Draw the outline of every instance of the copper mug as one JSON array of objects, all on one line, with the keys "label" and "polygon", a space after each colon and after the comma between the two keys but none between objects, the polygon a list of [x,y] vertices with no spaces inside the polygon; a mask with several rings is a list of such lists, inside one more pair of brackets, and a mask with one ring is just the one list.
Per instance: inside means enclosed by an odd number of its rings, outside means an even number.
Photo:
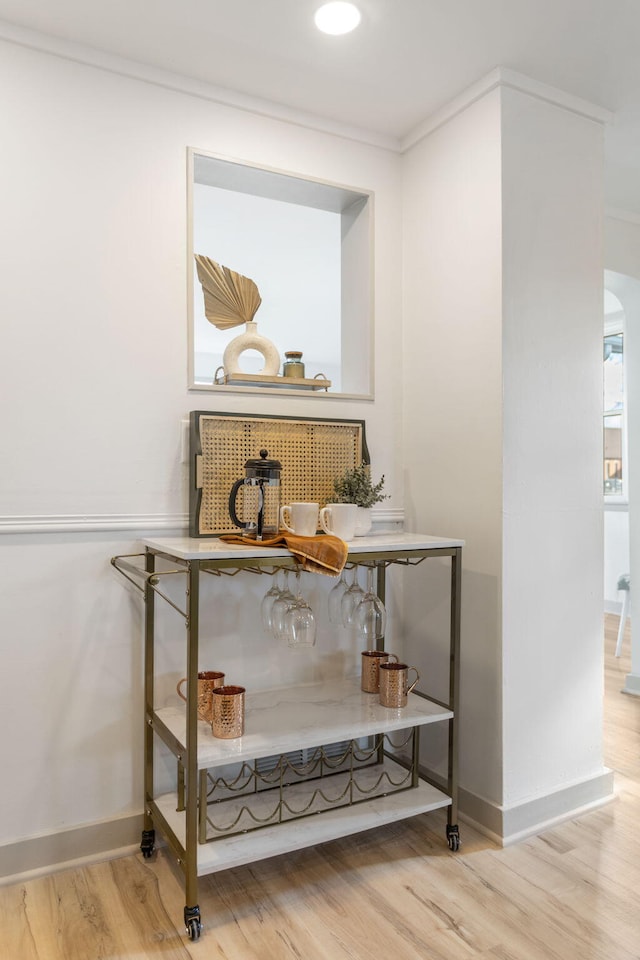
[{"label": "copper mug", "polygon": [[395,654],[390,654],[384,651],[372,650],[364,650],[361,656],[362,667],[361,672],[361,691],[369,693],[379,693],[379,666],[383,663],[393,661],[397,662],[398,658]]},{"label": "copper mug", "polygon": [[216,688],[212,691],[212,732],[214,737],[224,739],[231,739],[240,737],[244,734],[245,695],[245,687],[230,685],[224,685]]},{"label": "copper mug", "polygon": [[[379,696],[380,702],[384,707],[397,708],[406,706],[408,694],[414,689],[419,679],[419,675],[416,668],[403,663],[393,662],[380,663],[379,670]],[[415,679],[409,686],[408,675],[412,669],[416,675]]]},{"label": "copper mug", "polygon": [[[212,720],[212,690],[224,684],[225,673],[217,671],[203,671],[198,673],[197,688],[197,709],[198,717],[211,725]],[[180,688],[188,682],[186,677],[180,680],[176,688],[178,695],[186,702],[187,698]]]}]

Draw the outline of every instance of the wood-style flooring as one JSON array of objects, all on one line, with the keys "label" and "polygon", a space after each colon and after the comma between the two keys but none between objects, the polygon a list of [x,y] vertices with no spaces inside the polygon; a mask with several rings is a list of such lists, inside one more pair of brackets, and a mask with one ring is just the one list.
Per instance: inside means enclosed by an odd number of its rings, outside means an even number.
[{"label": "wood-style flooring", "polygon": [[618,617],[606,617],[605,762],[616,771],[617,799],[604,807],[522,843],[502,850],[463,823],[461,851],[451,854],[444,841],[444,814],[428,814],[385,828],[205,878],[199,885],[204,930],[199,942],[189,943],[182,928],[184,894],[181,880],[162,849],[151,862],[138,855],[67,871],[0,889],[0,957],[4,960],[179,960],[204,957],[239,960],[459,960],[640,960],[640,699],[619,693],[630,667],[628,637],[621,659],[613,658]]}]

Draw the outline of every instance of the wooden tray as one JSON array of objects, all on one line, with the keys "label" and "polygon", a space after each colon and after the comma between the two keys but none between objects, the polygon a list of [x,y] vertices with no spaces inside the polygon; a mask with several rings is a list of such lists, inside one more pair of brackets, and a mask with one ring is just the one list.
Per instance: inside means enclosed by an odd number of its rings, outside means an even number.
[{"label": "wooden tray", "polygon": [[328,391],[332,384],[330,380],[324,379],[322,374],[315,378],[308,378],[286,377],[278,375],[271,376],[259,374],[238,373],[233,375],[217,374],[214,383],[218,385],[230,385],[264,387],[279,389],[323,390]]}]

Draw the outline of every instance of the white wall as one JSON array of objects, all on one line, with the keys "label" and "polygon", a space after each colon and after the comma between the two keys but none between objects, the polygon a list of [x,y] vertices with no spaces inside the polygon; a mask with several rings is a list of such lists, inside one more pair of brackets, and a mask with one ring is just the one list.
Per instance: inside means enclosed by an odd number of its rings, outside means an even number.
[{"label": "white wall", "polygon": [[[0,845],[90,823],[126,819],[141,812],[141,615],[139,598],[108,566],[112,554],[136,552],[140,536],[184,525],[187,507],[186,466],[180,462],[180,421],[193,409],[365,418],[375,474],[385,473],[390,509],[402,506],[400,378],[388,375],[399,368],[400,239],[399,162],[395,154],[288,122],[281,122],[4,42],[0,43],[0,110],[3,120],[0,180],[3,346],[0,356],[4,458],[0,479],[0,561],[3,583],[0,724],[17,735],[4,742],[3,779],[11,787],[0,794]],[[348,402],[305,395],[298,398],[206,395],[187,391],[186,260],[186,146],[375,190],[377,389],[375,402]]]},{"label": "white wall", "polygon": [[[141,809],[141,614],[139,596],[119,579],[107,561],[113,554],[137,550],[141,535],[169,531],[183,525],[187,506],[186,468],[180,461],[180,422],[190,409],[220,409],[219,396],[187,391],[185,150],[188,146],[375,191],[376,401],[349,402],[305,395],[294,401],[296,414],[365,417],[375,473],[386,475],[391,509],[407,504],[408,528],[465,538],[462,772],[467,792],[500,809],[507,771],[509,801],[517,804],[531,788],[545,791],[583,773],[598,750],[595,714],[588,713],[582,734],[570,727],[569,743],[578,758],[563,769],[558,733],[567,710],[589,703],[597,668],[576,656],[579,637],[545,630],[557,617],[564,630],[569,607],[582,604],[586,648],[593,646],[594,569],[565,537],[572,530],[586,549],[597,539],[585,480],[578,479],[576,508],[539,496],[545,477],[538,462],[533,493],[540,515],[561,522],[562,550],[555,555],[525,503],[512,503],[505,549],[538,598],[550,590],[550,608],[531,612],[531,593],[517,583],[518,607],[501,616],[503,564],[502,277],[502,143],[500,94],[494,90],[411,150],[402,162],[394,153],[110,72],[0,42],[0,105],[3,121],[0,179],[3,345],[0,362],[5,459],[0,478],[0,567],[6,601],[1,607],[2,727],[20,734],[5,741],[3,776],[12,788],[0,794],[0,836],[3,870],[12,872],[11,850],[26,870],[24,840],[92,824],[124,823],[119,842],[136,842],[133,824]],[[437,630],[447,613],[441,574],[421,599],[427,606],[408,641]],[[577,246],[571,270],[593,254],[583,220],[571,227],[559,199],[552,227]],[[295,409],[290,398],[228,394],[229,411],[287,413]],[[574,122],[555,131],[581,172],[595,145]],[[510,420],[505,426],[509,456],[536,458],[543,453],[540,431],[531,452],[519,448],[529,436]],[[538,730],[550,751],[548,776],[538,749],[532,771],[523,770],[517,742],[531,745]],[[510,313],[510,362],[518,365],[533,333]],[[569,211],[592,184],[590,175],[568,184],[569,158],[552,196],[570,195]],[[517,698],[525,681],[550,694],[558,723],[548,723],[547,698],[518,710]],[[593,403],[588,385],[571,382],[571,403]],[[402,353],[402,247],[403,243],[407,346]],[[503,655],[509,679],[502,724]],[[233,603],[242,604],[241,585],[226,586]],[[180,666],[172,662],[164,682],[167,692]],[[560,595],[560,577],[569,564],[569,589]],[[104,847],[104,838],[94,834],[88,854]],[[426,667],[440,683],[438,655]],[[269,671],[276,669],[278,650],[268,649]],[[175,658],[174,637],[166,636],[166,656]],[[581,302],[591,329],[591,295]],[[401,230],[401,165],[406,226]],[[58,860],[75,854],[62,840]],[[233,645],[238,627],[231,622],[226,643]],[[250,671],[250,655],[233,662]],[[546,264],[537,251],[537,280]],[[324,670],[322,647],[313,669]],[[526,536],[515,536],[519,518]],[[582,454],[592,456],[590,436]]]},{"label": "white wall", "polygon": [[604,224],[604,257],[607,280],[606,286],[622,301],[620,294],[624,297],[624,290],[611,274],[615,273],[624,277],[637,278],[640,274],[640,218],[636,215],[627,216],[607,209]]},{"label": "white wall", "polygon": [[603,126],[548,102],[507,89],[503,98],[503,171],[504,275],[503,354],[504,416],[503,479],[504,486],[503,631],[505,779],[503,803],[509,808],[599,774],[602,770],[602,652],[603,560],[601,455],[603,278],[602,268],[603,198],[602,194]]},{"label": "white wall", "polygon": [[582,804],[608,797],[612,784],[602,769],[602,503],[600,467],[602,296],[602,127],[583,116],[505,84],[473,100],[411,149],[405,159],[405,421],[406,513],[414,527],[465,537],[460,778],[465,809],[502,837],[513,838]]},{"label": "white wall", "polygon": [[617,588],[617,583],[620,576],[629,572],[630,563],[629,546],[629,514],[627,505],[615,506],[605,506],[604,515],[604,606],[605,612],[619,614],[622,606],[621,595]]},{"label": "white wall", "polygon": [[[408,151],[404,158],[404,376],[405,515],[408,529],[464,538],[462,683],[460,781],[465,789],[498,805],[502,795],[502,655],[500,629],[502,538],[501,263],[500,102],[497,90],[476,102]],[[424,675],[441,684],[448,657],[443,626],[447,613],[447,594],[431,597],[426,605],[417,590],[410,599],[406,625],[408,649]],[[441,640],[439,662],[420,653],[422,636]]]}]

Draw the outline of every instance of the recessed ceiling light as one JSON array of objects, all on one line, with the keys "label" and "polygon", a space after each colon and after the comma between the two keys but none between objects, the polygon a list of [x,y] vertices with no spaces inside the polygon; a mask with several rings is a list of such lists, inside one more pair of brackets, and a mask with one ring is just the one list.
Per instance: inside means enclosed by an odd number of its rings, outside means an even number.
[{"label": "recessed ceiling light", "polygon": [[348,33],[357,27],[361,18],[360,12],[354,4],[340,0],[333,2],[326,3],[317,10],[315,16],[315,23],[319,30],[328,34],[337,35]]}]

